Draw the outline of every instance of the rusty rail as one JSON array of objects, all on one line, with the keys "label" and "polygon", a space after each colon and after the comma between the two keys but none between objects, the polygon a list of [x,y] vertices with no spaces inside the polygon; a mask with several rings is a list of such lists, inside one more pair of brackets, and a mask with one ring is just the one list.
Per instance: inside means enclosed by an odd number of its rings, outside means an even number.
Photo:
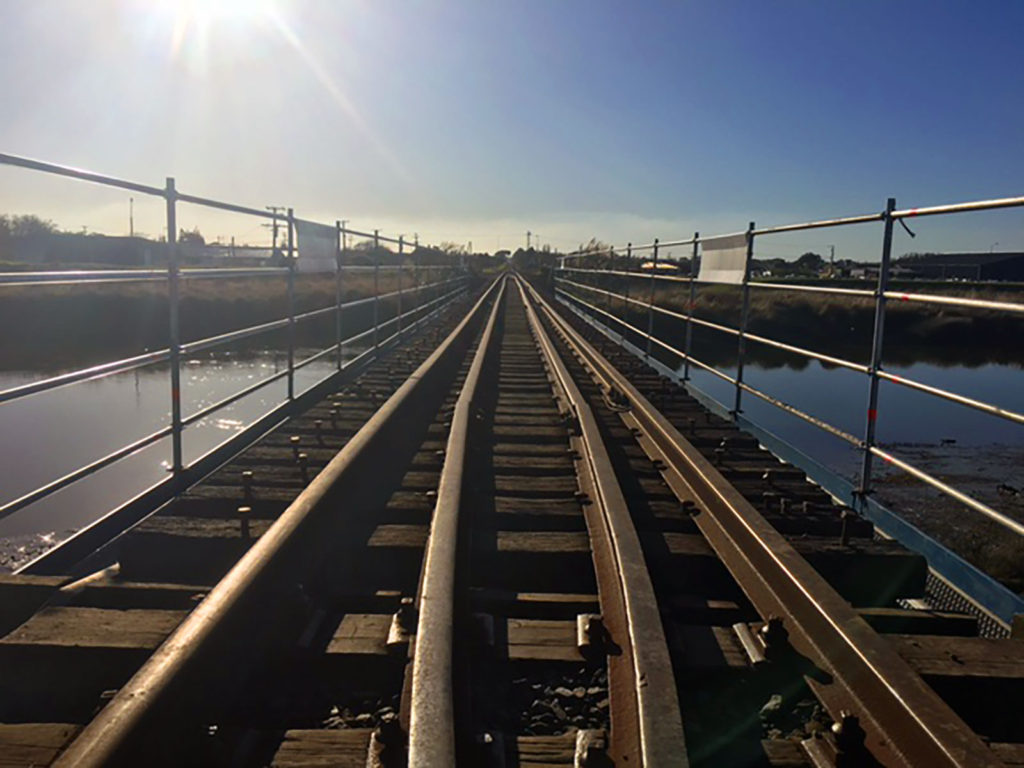
[{"label": "rusty rail", "polygon": [[643,450],[664,462],[663,477],[679,498],[695,501],[697,525],[763,618],[782,617],[792,647],[821,670],[826,681],[807,679],[810,686],[837,723],[849,712],[858,717],[866,732],[865,745],[882,764],[916,766],[1001,766],[997,757],[961,719],[741,495],[722,476],[641,393],[557,313],[546,301],[542,300],[543,310],[607,390],[622,393],[630,407],[621,414],[626,425],[638,429]]},{"label": "rusty rail", "polygon": [[234,651],[223,646],[223,629],[244,613],[253,611],[254,594],[275,587],[275,575],[283,562],[300,560],[305,567],[311,567],[315,558],[307,553],[297,557],[298,542],[314,538],[323,522],[335,511],[332,505],[343,492],[366,477],[366,457],[385,449],[388,437],[418,403],[420,393],[450,373],[470,341],[477,322],[497,287],[496,280],[446,339],[366,423],[225,576],[72,743],[53,765],[67,767],[131,765],[140,741],[155,728],[163,729],[163,738],[172,738],[166,731],[171,725],[158,717],[164,706],[190,684],[199,688],[196,672],[212,657]]},{"label": "rusty rail", "polygon": [[479,396],[483,368],[498,336],[495,331],[506,284],[505,278],[500,278],[500,286],[489,318],[453,412],[424,561],[418,600],[418,620],[412,664],[412,679],[410,705],[408,765],[413,768],[455,764],[456,750],[452,662],[456,568],[459,520],[468,437],[474,404]]},{"label": "rusty rail", "polygon": [[534,290],[516,277],[531,326],[560,396],[580,426],[570,442],[579,454],[578,473],[592,503],[586,507],[586,519],[593,546],[599,597],[604,623],[621,652],[608,658],[610,688],[623,704],[612,706],[611,753],[617,764],[652,766],[683,766],[687,764],[684,733],[673,671],[657,602],[640,541],[593,412],[572,377],[543,326],[534,305],[542,303]]}]

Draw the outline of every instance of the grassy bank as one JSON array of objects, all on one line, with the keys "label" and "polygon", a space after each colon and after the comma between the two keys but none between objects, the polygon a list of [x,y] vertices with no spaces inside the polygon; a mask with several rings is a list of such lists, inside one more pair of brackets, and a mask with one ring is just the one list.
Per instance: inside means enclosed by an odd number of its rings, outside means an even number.
[{"label": "grassy bank", "polygon": [[[911,302],[889,301],[885,329],[885,363],[903,365],[915,362],[972,366],[993,362],[1012,364],[1024,363],[1024,349],[1013,341],[1024,327],[1024,317],[989,311]],[[859,362],[867,362],[870,354],[875,305],[871,298],[762,289],[751,289],[749,324],[750,332],[783,342]],[[734,286],[715,285],[698,288],[694,316],[733,328],[739,325],[741,310],[741,290]],[[736,341],[734,336],[694,326],[694,355],[716,365],[729,365],[735,359]],[[1024,303],[1024,291],[1017,287],[1002,289],[991,286],[956,288],[943,284],[945,295]],[[685,314],[689,296],[688,285],[663,283],[656,286],[655,299],[657,305]],[[747,352],[755,361],[766,366],[803,365],[799,357],[761,344],[749,343]],[[631,297],[647,301],[651,284],[645,279],[611,278],[597,285],[621,294],[628,285]],[[655,313],[655,332],[681,345],[685,330],[684,322]],[[641,328],[647,328],[647,311],[613,298],[613,311]],[[606,308],[608,298],[574,288],[585,299]],[[896,287],[900,290],[922,291],[921,285]],[[928,286],[928,292],[939,293],[936,286]]]},{"label": "grassy bank", "polygon": [[[157,283],[4,288],[0,302],[0,367],[4,370],[62,370],[100,363],[168,346],[168,305],[166,284]],[[224,280],[182,281],[180,319],[182,340],[187,342],[287,316],[286,280],[283,276]],[[295,298],[298,313],[335,305],[334,275],[297,275]],[[297,329],[300,346],[326,346],[334,341],[335,316],[331,315],[300,323]],[[374,294],[372,273],[345,274],[343,289],[345,302]],[[372,305],[345,310],[343,321],[351,333],[372,323]],[[283,330],[234,344],[233,349],[276,347],[286,344]],[[399,289],[399,274],[393,271],[380,272],[379,289],[382,293]],[[381,319],[395,315],[397,299],[381,301]],[[441,279],[438,270],[420,273],[421,284]],[[403,288],[409,289],[414,283],[411,272],[401,275]]]}]

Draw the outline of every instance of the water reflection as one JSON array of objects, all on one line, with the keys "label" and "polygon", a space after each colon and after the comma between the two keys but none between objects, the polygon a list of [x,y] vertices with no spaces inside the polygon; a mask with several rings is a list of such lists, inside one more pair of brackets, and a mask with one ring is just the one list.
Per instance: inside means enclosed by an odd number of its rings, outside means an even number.
[{"label": "water reflection", "polygon": [[[0,469],[0,497],[10,500],[167,425],[170,413],[170,387],[167,367],[153,367],[47,392],[0,406],[0,450],[5,459]],[[170,440],[164,439],[120,462],[0,522],[0,537],[60,533],[82,526],[164,478],[170,466]],[[761,352],[752,349],[745,375],[747,383],[859,437],[863,432],[868,386],[865,375],[781,352]],[[945,440],[961,445],[1024,444],[1024,430],[1018,425],[882,381],[879,408],[879,440],[883,443],[938,444]],[[190,358],[183,367],[182,386],[183,413],[187,416],[286,368],[284,352],[267,351],[243,356],[227,354]],[[1024,412],[1021,369],[1013,365],[986,364],[974,366],[916,362],[908,366],[886,365],[893,373],[1012,409]],[[860,455],[855,448],[746,393],[743,407],[747,416],[821,462],[854,477]],[[233,435],[285,398],[286,384],[284,378],[197,422],[185,431],[183,445],[186,462],[192,461]],[[296,372],[296,392],[301,392],[335,370],[333,360],[323,359]],[[696,369],[691,374],[696,385],[723,402],[732,403],[732,386]],[[702,352],[733,376],[735,345],[710,345]],[[40,378],[39,372],[0,373],[0,389]]]},{"label": "water reflection", "polygon": [[[9,501],[166,426],[170,417],[170,384],[167,366],[154,367],[68,386],[0,406],[0,452],[6,458],[0,470],[0,501]],[[163,439],[102,471],[0,521],[0,537],[64,530],[80,527],[164,478],[170,467],[170,439]],[[284,369],[287,358],[282,351],[243,356],[224,354],[189,359],[182,368],[182,410],[186,417]],[[247,426],[284,399],[288,388],[283,378],[190,425],[183,434],[184,460],[191,462]],[[301,392],[335,370],[335,361],[325,358],[296,371],[296,392]],[[38,372],[0,373],[0,387],[5,389],[39,378]]]},{"label": "water reflection", "polygon": [[[882,444],[955,444],[963,446],[1001,445],[1024,445],[1024,429],[1018,424],[882,380],[879,393],[877,439]],[[801,368],[778,367],[770,368],[757,364],[745,366],[744,379],[748,384],[860,438],[865,431],[868,379],[864,374],[807,360]],[[1015,366],[988,364],[974,368],[941,366],[929,363],[918,363],[905,367],[887,366],[891,373],[1019,412],[1024,411],[1023,371]],[[796,446],[806,454],[852,478],[859,467],[860,453],[855,447],[750,394],[743,393],[743,412],[748,418]],[[695,368],[690,372],[694,384],[720,401],[732,404],[734,386]],[[721,370],[735,377],[735,367],[726,367]]]}]

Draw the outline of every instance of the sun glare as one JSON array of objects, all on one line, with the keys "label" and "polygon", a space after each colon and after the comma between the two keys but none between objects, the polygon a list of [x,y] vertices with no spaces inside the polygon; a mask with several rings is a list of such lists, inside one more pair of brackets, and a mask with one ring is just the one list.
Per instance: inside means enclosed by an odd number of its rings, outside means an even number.
[{"label": "sun glare", "polygon": [[177,19],[187,24],[206,25],[214,22],[223,21],[232,22],[253,20],[266,14],[268,6],[267,2],[259,0],[167,0],[169,5],[174,7]]},{"label": "sun glare", "polygon": [[271,0],[162,0],[161,9],[172,19],[172,52],[178,53],[191,35],[205,40],[212,32],[236,31],[240,28],[266,20],[273,10]]}]

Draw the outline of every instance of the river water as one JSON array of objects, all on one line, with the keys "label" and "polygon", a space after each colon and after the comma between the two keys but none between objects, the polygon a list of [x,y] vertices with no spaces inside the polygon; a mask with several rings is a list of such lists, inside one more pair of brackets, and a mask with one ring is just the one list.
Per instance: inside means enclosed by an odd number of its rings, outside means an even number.
[{"label": "river water", "polygon": [[[170,415],[170,391],[167,367],[154,367],[57,389],[0,406],[0,501],[7,502],[166,425]],[[0,537],[16,548],[34,550],[84,525],[166,476],[170,455],[170,440],[166,439],[1,521]],[[934,444],[954,440],[958,446],[1024,445],[1024,427],[893,384],[881,383],[877,436],[899,454],[899,444]],[[857,436],[863,435],[867,393],[866,376],[844,369],[827,368],[815,362],[800,368],[747,365],[744,378],[751,385]],[[187,360],[182,377],[183,413],[192,413],[280,370],[286,364],[283,353],[269,351],[243,357],[227,354]],[[1020,367],[994,364],[970,367],[920,363],[890,370],[894,373],[1020,412],[1024,410],[1024,372]],[[859,453],[852,447],[745,392],[744,409],[746,416],[820,461],[853,478],[859,464]],[[284,399],[287,384],[282,379],[186,429],[183,442],[186,461],[193,460],[239,431]],[[693,383],[722,402],[732,404],[732,386],[696,369]],[[296,392],[300,392],[333,371],[334,362],[326,359],[296,372]],[[0,390],[52,375],[42,372],[0,373]]]},{"label": "river water", "polygon": [[[880,382],[876,440],[898,456],[900,445],[947,445],[987,447],[999,445],[1024,446],[1024,426],[890,382]],[[744,366],[744,380],[751,386],[859,438],[864,436],[868,396],[868,376],[848,369],[823,366],[813,360],[803,368]],[[890,373],[1018,412],[1024,412],[1024,368],[996,363],[972,367],[918,363],[907,366],[885,368]],[[745,391],[742,402],[743,415],[825,465],[852,479],[859,471],[861,452],[855,447]],[[702,370],[693,369],[690,376],[697,387],[732,408],[735,387]],[[735,368],[722,368],[723,372],[735,377]]]},{"label": "river water", "polygon": [[[170,418],[170,386],[167,366],[152,367],[71,385],[0,405],[0,502],[5,503],[166,426]],[[60,536],[87,523],[167,476],[172,446],[167,437],[142,450],[0,521],[0,537]],[[286,353],[269,351],[243,356],[221,354],[184,361],[182,371],[182,409],[185,417],[287,367]],[[287,383],[284,377],[188,427],[183,434],[183,459],[188,463],[228,439],[285,399]],[[334,359],[323,359],[296,371],[295,392],[300,393],[336,369]],[[0,372],[0,390],[53,375],[48,372]]]}]

